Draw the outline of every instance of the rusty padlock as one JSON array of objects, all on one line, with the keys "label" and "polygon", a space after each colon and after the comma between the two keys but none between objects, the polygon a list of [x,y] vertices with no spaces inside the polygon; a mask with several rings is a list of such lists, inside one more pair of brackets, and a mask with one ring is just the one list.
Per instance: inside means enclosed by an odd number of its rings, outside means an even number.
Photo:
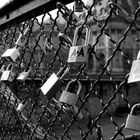
[{"label": "rusty padlock", "polygon": [[130,72],[127,83],[131,83],[138,82],[140,81],[140,51],[137,56],[137,60],[134,60],[132,64]]},{"label": "rusty padlock", "polygon": [[[75,23],[77,23],[79,20],[78,16],[73,12],[72,11],[72,10],[67,8],[66,6],[59,2],[58,1],[56,5],[60,12],[61,12],[62,16],[65,20],[70,22],[70,24]],[[72,17],[72,18],[70,21],[69,18]]]},{"label": "rusty padlock", "polygon": [[7,81],[12,82],[15,76],[15,73],[13,71],[13,67],[12,63],[8,65],[6,70],[2,72],[1,79],[0,80],[3,81]]},{"label": "rusty padlock", "polygon": [[21,103],[20,102],[16,110],[19,112],[22,112],[24,109],[27,103],[24,99]]},{"label": "rusty padlock", "polygon": [[90,33],[90,29],[89,27],[85,25],[84,27],[86,30],[85,42],[84,44],[79,46],[79,44],[77,47],[76,43],[77,45],[78,36],[78,32],[81,28],[81,26],[77,27],[74,34],[73,43],[69,50],[68,61],[67,59],[68,63],[87,63],[88,59],[88,53],[89,45]]},{"label": "rusty padlock", "polygon": [[48,99],[52,99],[53,96],[54,98],[55,93],[59,90],[64,83],[62,79],[69,70],[69,67],[62,67],[58,72],[57,74],[53,73],[43,85],[40,89],[41,89],[42,93],[47,96]]},{"label": "rusty padlock", "polygon": [[18,81],[25,81],[28,77],[31,71],[31,67],[28,69],[27,69],[21,73],[19,75],[17,78]]},{"label": "rusty padlock", "polygon": [[13,61],[14,63],[20,55],[19,47],[22,46],[23,46],[23,42],[25,43],[25,41],[23,41],[22,43],[23,38],[26,38],[24,36],[28,30],[28,28],[27,28],[24,33],[23,35],[21,32],[15,44],[15,47],[7,49],[1,56],[3,58],[9,59]]},{"label": "rusty padlock", "polygon": [[[69,105],[75,106],[79,97],[79,96],[81,92],[82,86],[80,81],[77,81],[71,80],[67,85],[65,89],[62,93],[60,97],[59,101],[65,103]],[[75,90],[76,86],[75,84],[73,87],[71,85],[75,83],[79,84],[77,86],[77,88],[78,86],[77,91],[72,91],[70,90]]]},{"label": "rusty padlock", "polygon": [[140,108],[140,103],[136,104],[132,107],[130,114],[127,116],[125,127],[125,128],[135,130],[136,131],[140,131],[140,112],[137,112],[137,109]]},{"label": "rusty padlock", "polygon": [[74,5],[74,12],[83,12],[83,4],[81,0],[75,0]]}]

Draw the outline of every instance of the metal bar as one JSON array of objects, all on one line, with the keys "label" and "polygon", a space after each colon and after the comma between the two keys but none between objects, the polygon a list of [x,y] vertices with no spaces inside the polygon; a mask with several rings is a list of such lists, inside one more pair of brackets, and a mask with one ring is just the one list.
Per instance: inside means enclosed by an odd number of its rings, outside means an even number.
[{"label": "metal bar", "polygon": [[[13,0],[5,5],[5,6],[0,9],[0,30],[4,30],[3,29],[8,27],[6,26],[13,24],[15,20],[17,25],[19,23],[20,23],[26,20],[28,20],[34,17],[36,17],[46,12],[48,12],[55,9],[56,7],[57,0],[21,0]],[[66,5],[74,1],[75,0],[66,0],[68,1],[59,0],[59,2],[61,2]]]}]

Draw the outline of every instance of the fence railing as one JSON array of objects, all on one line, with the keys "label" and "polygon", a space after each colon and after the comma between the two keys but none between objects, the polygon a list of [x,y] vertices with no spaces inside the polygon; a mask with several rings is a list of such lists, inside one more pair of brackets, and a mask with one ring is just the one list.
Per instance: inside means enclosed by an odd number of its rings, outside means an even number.
[{"label": "fence railing", "polygon": [[[1,139],[20,139],[67,140],[84,140],[88,139],[97,140],[134,139],[139,139],[139,130],[135,131],[131,131],[139,126],[139,118],[137,113],[129,114],[138,118],[133,121],[138,123],[128,129],[124,127],[127,122],[127,116],[130,112],[133,105],[140,102],[139,91],[139,55],[138,55],[140,43],[139,42],[139,26],[140,22],[139,15],[140,9],[137,1],[132,3],[121,1],[117,2],[117,0],[113,1],[103,0],[99,2],[94,2],[90,5],[84,1],[76,0],[71,11],[67,4],[73,1],[62,2],[52,1],[28,1],[24,0],[22,4],[16,0],[10,2],[4,7],[0,9],[1,20],[0,27],[0,53],[1,57],[0,66],[0,96],[0,102],[1,106],[0,113],[0,135]],[[49,12],[56,8],[56,12]],[[14,5],[12,7],[7,9],[10,5]]]}]

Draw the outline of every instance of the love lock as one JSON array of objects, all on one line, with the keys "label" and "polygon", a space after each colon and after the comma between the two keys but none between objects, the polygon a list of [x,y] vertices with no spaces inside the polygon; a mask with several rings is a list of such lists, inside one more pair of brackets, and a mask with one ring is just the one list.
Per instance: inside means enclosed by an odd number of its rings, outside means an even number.
[{"label": "love lock", "polygon": [[22,112],[25,107],[27,103],[24,99],[21,103],[20,102],[16,110],[19,112]]},{"label": "love lock", "polygon": [[[13,61],[14,63],[19,56],[20,56],[19,47],[19,46],[23,46],[23,41],[24,42],[25,45],[25,41],[22,40],[24,39],[22,38],[26,38],[21,34],[20,34],[17,41],[16,40],[15,47],[14,48],[10,48],[5,51],[1,56],[3,58],[9,59]],[[24,33],[25,35],[28,29],[29,28],[27,28]]]},{"label": "love lock", "polygon": [[4,58],[9,59],[15,62],[16,60],[20,55],[20,53],[17,47],[16,45],[16,47],[7,49],[2,55],[1,57]]},{"label": "love lock", "polygon": [[[79,19],[75,13],[71,10],[66,7],[66,6],[59,2],[58,1],[56,5],[60,12],[61,12],[62,16],[65,20],[70,22],[71,25],[73,22],[75,23],[79,21]],[[68,19],[71,17],[72,17],[72,19]]]},{"label": "love lock", "polygon": [[21,81],[25,81],[28,77],[31,71],[31,66],[29,69],[24,71],[21,73],[20,74],[17,78],[17,80]]},{"label": "love lock", "polygon": [[130,83],[139,82],[140,80],[140,58],[139,60],[140,56],[140,51],[137,56],[137,60],[134,60],[132,64],[132,65],[128,79],[128,83]]},{"label": "love lock", "polygon": [[[71,84],[73,83],[74,85],[75,81],[71,81],[67,84],[66,88],[62,93],[59,100],[60,102],[70,105],[70,106],[65,105],[63,108],[68,111],[72,112],[74,114],[79,114],[77,116],[80,120],[81,119],[83,118],[83,114],[80,112],[78,113],[78,109],[78,107],[76,105],[77,102],[80,94],[81,92],[82,86],[80,82],[81,81],[76,81],[78,85],[78,88],[76,93],[75,93],[69,90],[73,90],[74,89],[69,89]],[[75,84],[73,88],[77,88],[75,86]]]},{"label": "love lock", "polygon": [[83,4],[81,0],[75,0],[74,5],[74,12],[83,12]]},{"label": "love lock", "polygon": [[[71,81],[67,84],[66,88],[62,93],[60,97],[59,101],[65,103],[69,105],[75,106],[79,97],[79,96],[81,92],[82,86],[80,82],[81,81],[76,81],[76,82],[72,80],[73,81]],[[75,90],[76,86],[75,88],[75,84],[72,88],[71,85],[72,84],[73,84],[76,83],[78,84],[78,88],[77,91],[72,91],[70,90]]]},{"label": "love lock", "polygon": [[140,108],[140,102],[139,104],[135,104],[132,108],[130,113],[127,118],[125,128],[130,129],[137,131],[140,131],[140,112],[138,115],[137,109]]},{"label": "love lock", "polygon": [[69,67],[63,68],[65,67],[61,68],[57,74],[53,73],[43,85],[40,89],[41,89],[42,93],[48,97],[48,99],[51,99],[60,88],[64,83],[62,80],[62,79],[69,70]]},{"label": "love lock", "polygon": [[71,47],[70,48],[68,58],[68,63],[87,63],[88,57],[88,52],[89,46],[88,48],[90,36],[90,28],[88,26],[84,26],[84,27],[86,30],[85,44],[78,46],[76,46],[79,36],[78,38],[78,32],[81,28],[83,26],[80,26],[76,28],[74,35],[73,43]]},{"label": "love lock", "polygon": [[15,73],[13,71],[13,66],[14,65],[10,64],[8,65],[6,70],[2,72],[1,79],[1,81],[7,81],[12,82],[15,76]]}]

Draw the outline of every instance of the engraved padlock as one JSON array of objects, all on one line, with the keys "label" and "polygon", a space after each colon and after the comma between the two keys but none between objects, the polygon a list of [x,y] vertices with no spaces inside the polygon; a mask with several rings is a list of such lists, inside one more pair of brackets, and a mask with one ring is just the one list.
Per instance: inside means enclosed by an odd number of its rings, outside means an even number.
[{"label": "engraved padlock", "polygon": [[22,36],[25,34],[26,34],[27,30],[27,28],[24,33],[24,34],[20,33],[20,34],[15,44],[15,47],[7,49],[1,56],[3,58],[9,59],[13,61],[14,63],[20,55],[19,47],[23,45],[20,45],[24,43],[20,41],[23,40],[24,37]]},{"label": "engraved padlock", "polygon": [[0,80],[3,81],[7,81],[12,82],[15,76],[15,73],[13,71],[13,67],[12,63],[8,65],[6,70],[2,72],[1,79]]},{"label": "engraved padlock", "polygon": [[58,92],[58,91],[64,83],[62,79],[69,70],[69,67],[62,67],[57,74],[53,73],[47,80],[40,89],[41,89],[42,93],[48,97],[48,99],[52,99],[50,98],[54,97],[55,93]]},{"label": "engraved padlock", "polygon": [[127,83],[131,83],[138,82],[140,81],[140,58],[139,60],[140,56],[140,51],[137,56],[137,60],[134,60],[132,64],[128,79]]},{"label": "engraved padlock", "polygon": [[74,5],[74,12],[83,12],[83,4],[81,0],[75,0]]},{"label": "engraved padlock", "polygon": [[22,112],[24,109],[27,103],[24,99],[21,103],[20,102],[16,110],[19,112]]},{"label": "engraved padlock", "polygon": [[[79,97],[79,96],[81,92],[82,86],[80,81],[77,81],[71,80],[67,85],[65,89],[62,93],[60,97],[59,101],[65,103],[69,105],[75,106]],[[71,85],[74,84],[73,86]],[[76,87],[77,85],[77,89]]]},{"label": "engraved padlock", "polygon": [[17,78],[18,81],[24,81],[28,78],[31,71],[31,67],[25,70],[21,73],[19,75]]},{"label": "engraved padlock", "polygon": [[76,45],[78,40],[78,33],[81,28],[81,26],[77,27],[74,34],[73,43],[69,50],[68,61],[67,59],[68,63],[87,63],[88,59],[88,53],[89,45],[90,33],[90,29],[89,27],[85,25],[84,28],[86,29],[86,33],[85,40],[84,44],[79,46],[78,44],[78,46]]},{"label": "engraved padlock", "polygon": [[[66,6],[59,2],[58,1],[56,5],[57,7],[61,13],[63,18],[67,21],[69,21],[70,24],[74,23],[74,24],[79,21],[79,19],[77,15],[73,12],[72,11],[72,10],[67,8]],[[71,17],[72,17],[72,19],[68,19]]]},{"label": "engraved padlock", "polygon": [[132,107],[130,114],[127,116],[125,127],[125,128],[130,129],[137,131],[140,131],[140,112],[138,112],[138,109],[140,109],[140,103],[136,104]]}]

